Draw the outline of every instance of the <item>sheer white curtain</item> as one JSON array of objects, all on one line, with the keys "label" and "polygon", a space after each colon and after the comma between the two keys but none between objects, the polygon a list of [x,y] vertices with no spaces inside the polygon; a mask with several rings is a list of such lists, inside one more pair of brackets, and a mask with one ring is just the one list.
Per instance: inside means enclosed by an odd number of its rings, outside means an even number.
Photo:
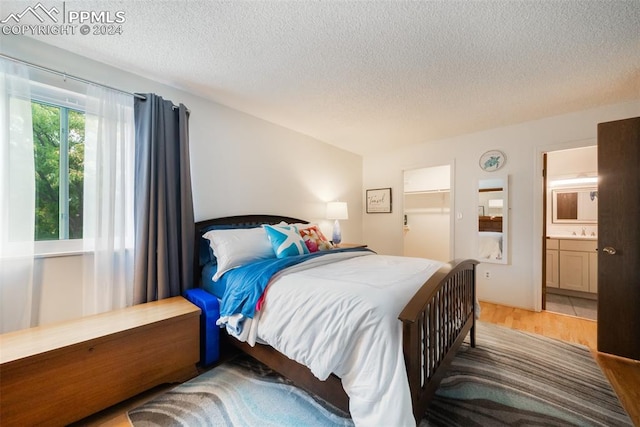
[{"label": "sheer white curtain", "polygon": [[25,328],[32,326],[32,313],[35,193],[34,155],[30,87],[27,67],[0,58],[0,226],[0,304],[1,320],[0,329],[2,333]]},{"label": "sheer white curtain", "polygon": [[83,288],[83,313],[88,315],[132,305],[133,293],[134,226],[133,219],[134,159],[135,154],[133,97],[106,88],[91,86],[88,91],[86,106],[83,238],[85,246]]}]

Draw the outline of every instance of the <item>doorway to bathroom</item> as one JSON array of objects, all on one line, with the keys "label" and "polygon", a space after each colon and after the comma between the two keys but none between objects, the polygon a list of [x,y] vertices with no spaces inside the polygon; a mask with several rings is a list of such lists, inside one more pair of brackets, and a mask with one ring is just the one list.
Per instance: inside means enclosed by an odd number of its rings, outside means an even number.
[{"label": "doorway to bathroom", "polygon": [[542,297],[542,308],[548,311],[590,319],[597,320],[597,243],[598,227],[597,146],[582,147],[548,152],[543,154],[544,174],[544,251],[543,274],[544,279]]}]

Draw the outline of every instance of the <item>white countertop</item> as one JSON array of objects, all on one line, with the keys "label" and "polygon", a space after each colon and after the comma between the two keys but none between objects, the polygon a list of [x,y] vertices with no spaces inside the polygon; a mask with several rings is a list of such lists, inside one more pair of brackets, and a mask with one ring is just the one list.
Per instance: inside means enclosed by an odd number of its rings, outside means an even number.
[{"label": "white countertop", "polygon": [[587,235],[588,236],[574,235],[551,235],[546,237],[549,239],[553,239],[574,240],[586,240],[595,241],[597,240],[597,236],[593,236]]}]

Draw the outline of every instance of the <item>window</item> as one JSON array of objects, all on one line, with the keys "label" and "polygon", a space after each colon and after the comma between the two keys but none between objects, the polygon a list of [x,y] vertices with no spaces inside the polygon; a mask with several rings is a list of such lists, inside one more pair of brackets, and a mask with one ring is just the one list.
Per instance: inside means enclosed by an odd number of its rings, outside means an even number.
[{"label": "window", "polygon": [[48,102],[32,100],[32,118],[35,164],[35,183],[36,187],[35,214],[35,241],[81,239],[83,227],[83,189],[85,114],[80,110]]},{"label": "window", "polygon": [[[12,189],[6,195],[17,202],[2,204],[15,209],[2,209],[3,218],[22,226],[8,242],[26,242],[36,257],[61,256],[94,252],[99,239],[111,232],[108,227],[119,229],[124,225],[130,228],[129,217],[133,212],[133,181],[129,175],[133,170],[133,103],[131,97],[123,96],[132,105],[113,106],[110,100],[112,94],[73,79],[61,81],[57,75],[41,70],[29,70],[28,79],[16,78],[14,84],[5,90],[7,110],[12,114],[2,119],[11,119],[16,127],[7,134],[18,142],[11,154],[16,158],[10,176],[2,175],[4,188]],[[111,215],[114,211],[128,215],[126,220],[113,220]],[[127,195],[124,207],[119,205],[122,192]],[[122,148],[119,141],[126,138],[126,147]],[[119,172],[126,167],[127,173]]]}]

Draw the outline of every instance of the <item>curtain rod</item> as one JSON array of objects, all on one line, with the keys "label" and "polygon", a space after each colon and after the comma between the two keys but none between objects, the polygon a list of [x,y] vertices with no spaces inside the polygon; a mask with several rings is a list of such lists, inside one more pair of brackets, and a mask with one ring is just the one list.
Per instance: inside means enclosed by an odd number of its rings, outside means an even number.
[{"label": "curtain rod", "polygon": [[99,83],[94,82],[83,78],[42,66],[23,60],[3,54],[0,54],[0,57],[6,58],[6,59],[21,63],[42,71],[45,71],[51,73],[67,78],[81,82],[86,84],[97,85],[119,92],[126,94],[131,95],[142,100],[146,100],[145,96],[138,94],[132,93]]},{"label": "curtain rod", "polygon": [[[141,100],[146,101],[146,97],[143,95],[135,93],[132,93],[103,84],[95,82],[59,71],[39,65],[23,60],[7,55],[0,53],[0,57],[7,59],[12,61],[21,63],[39,70],[55,74],[63,77],[64,78],[69,78],[86,84],[97,85],[112,90],[122,93],[130,95]],[[176,109],[180,107],[174,105],[172,109]],[[190,110],[186,109],[186,113],[190,114]]]}]

